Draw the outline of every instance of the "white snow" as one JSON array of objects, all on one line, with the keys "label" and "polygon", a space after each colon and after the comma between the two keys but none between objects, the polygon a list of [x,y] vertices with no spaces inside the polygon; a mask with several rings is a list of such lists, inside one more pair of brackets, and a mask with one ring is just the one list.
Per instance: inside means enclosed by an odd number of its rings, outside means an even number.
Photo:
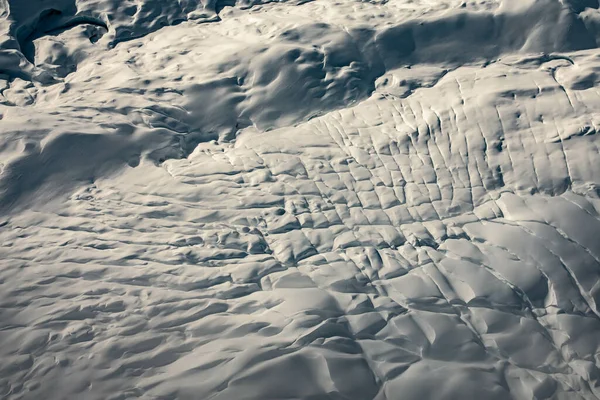
[{"label": "white snow", "polygon": [[600,397],[600,99],[600,6],[597,0],[337,0],[291,1],[157,0],[0,0],[0,399],[258,399],[401,399],[595,399]]}]

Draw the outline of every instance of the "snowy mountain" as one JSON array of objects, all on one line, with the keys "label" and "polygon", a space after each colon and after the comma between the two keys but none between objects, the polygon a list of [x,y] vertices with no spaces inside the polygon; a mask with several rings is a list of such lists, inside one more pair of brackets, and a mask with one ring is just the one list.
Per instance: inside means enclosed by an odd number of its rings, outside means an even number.
[{"label": "snowy mountain", "polygon": [[156,0],[0,0],[0,383],[0,399],[148,399],[249,400],[596,399],[600,397],[600,64],[600,6],[597,0],[292,0],[288,1]]}]

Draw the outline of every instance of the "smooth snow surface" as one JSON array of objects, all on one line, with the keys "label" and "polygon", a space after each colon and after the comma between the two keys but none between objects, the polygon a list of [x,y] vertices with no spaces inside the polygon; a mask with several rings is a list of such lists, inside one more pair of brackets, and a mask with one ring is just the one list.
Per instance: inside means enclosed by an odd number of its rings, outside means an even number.
[{"label": "smooth snow surface", "polygon": [[598,0],[316,0],[312,1],[134,0],[0,0],[0,399],[148,399],[249,400],[598,399],[600,393],[600,13]]}]

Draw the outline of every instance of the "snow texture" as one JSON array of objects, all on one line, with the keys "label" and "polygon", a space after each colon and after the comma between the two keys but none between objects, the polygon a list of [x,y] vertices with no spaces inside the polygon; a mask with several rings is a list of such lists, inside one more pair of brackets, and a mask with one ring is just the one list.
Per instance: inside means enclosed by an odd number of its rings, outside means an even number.
[{"label": "snow texture", "polygon": [[600,395],[600,13],[598,0],[289,0],[0,0],[0,399],[152,399],[246,400],[598,399]]}]

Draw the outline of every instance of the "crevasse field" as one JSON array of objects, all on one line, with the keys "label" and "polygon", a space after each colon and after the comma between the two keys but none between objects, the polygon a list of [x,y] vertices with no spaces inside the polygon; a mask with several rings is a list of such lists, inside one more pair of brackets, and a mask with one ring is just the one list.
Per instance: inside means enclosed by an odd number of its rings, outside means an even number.
[{"label": "crevasse field", "polygon": [[600,395],[600,11],[598,0],[316,0],[312,1],[196,0],[0,0],[0,399],[151,400],[419,400],[598,399]]}]

